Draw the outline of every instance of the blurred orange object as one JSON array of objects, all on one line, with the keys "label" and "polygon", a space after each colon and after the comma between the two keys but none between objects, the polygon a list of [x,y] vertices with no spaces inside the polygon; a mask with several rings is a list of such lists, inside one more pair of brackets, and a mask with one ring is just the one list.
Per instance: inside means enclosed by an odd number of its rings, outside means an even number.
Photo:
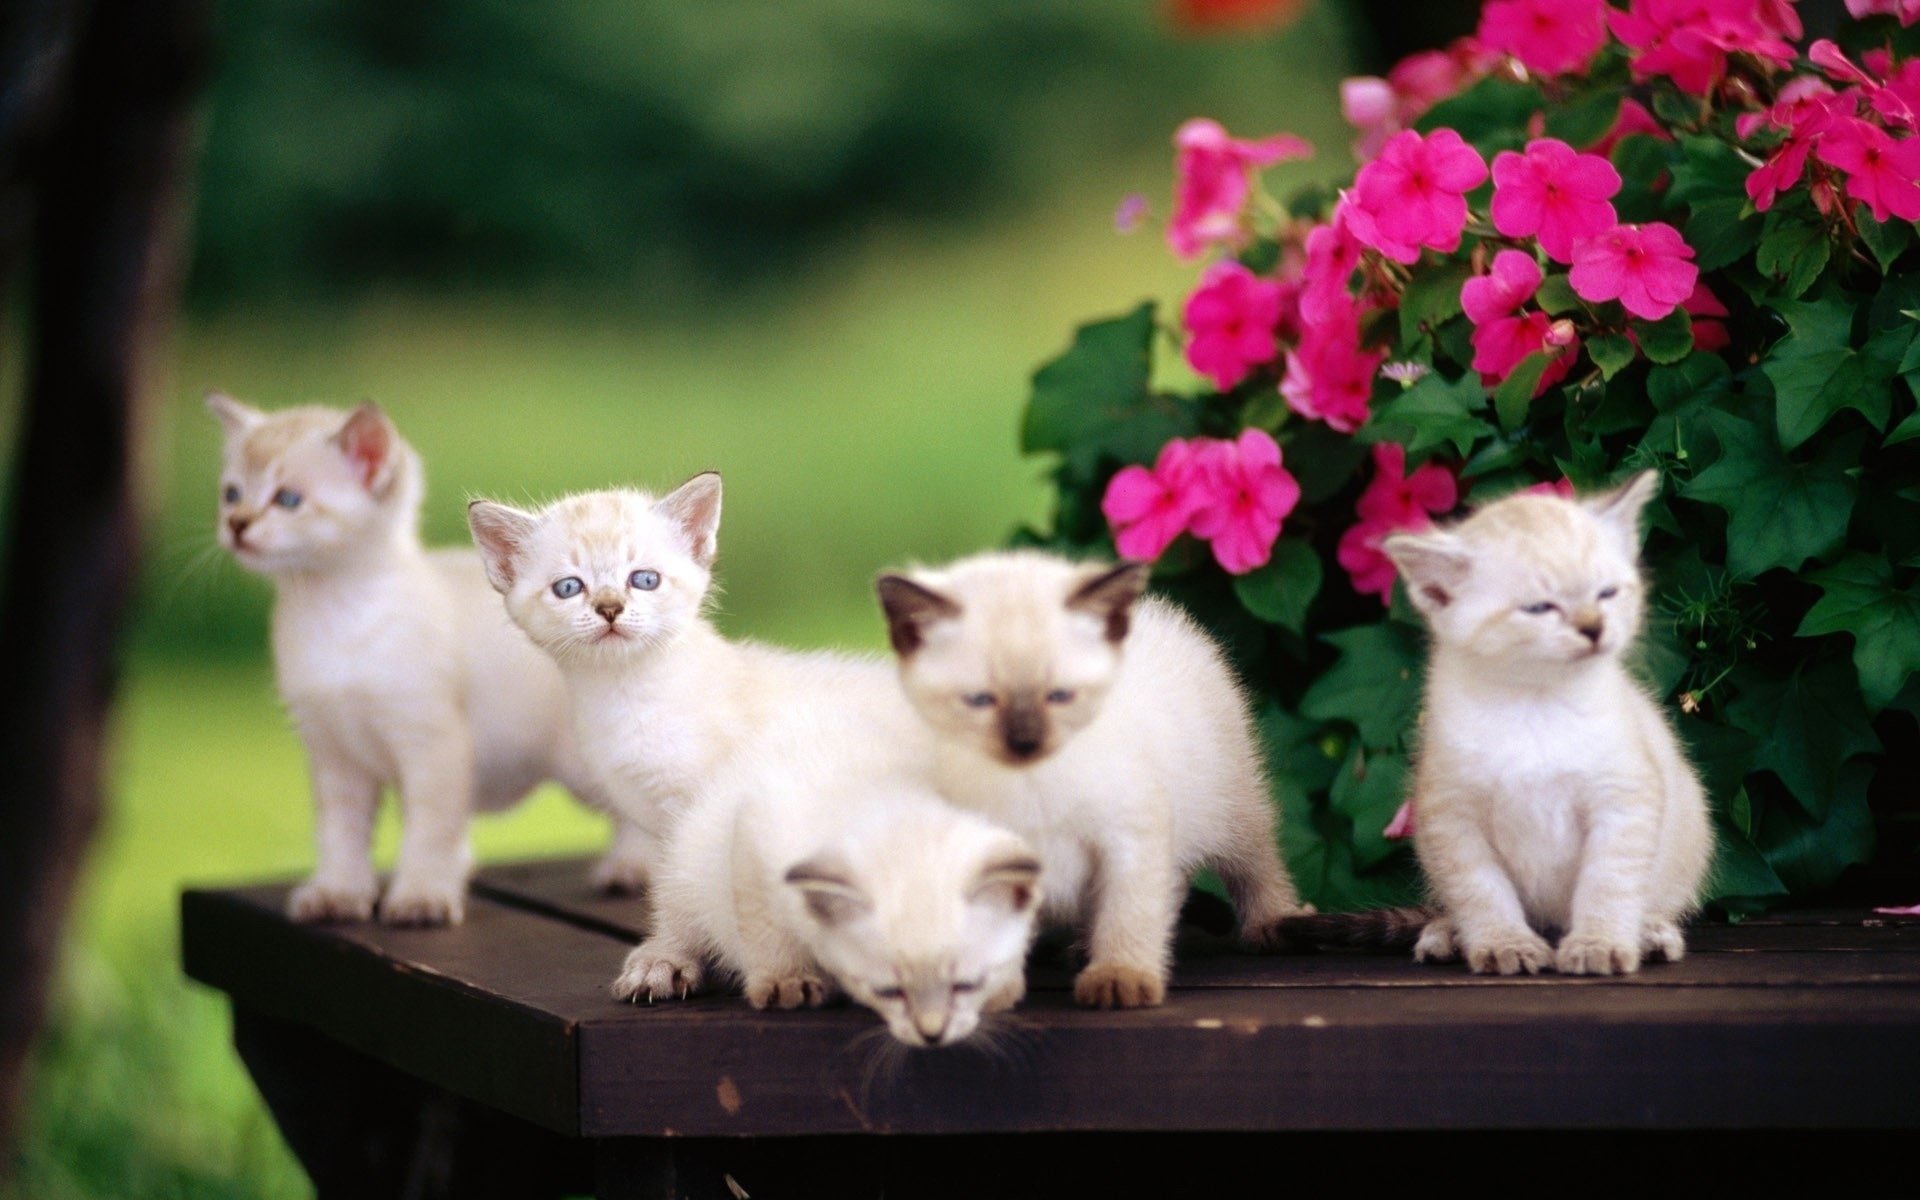
[{"label": "blurred orange object", "polygon": [[1171,22],[1183,32],[1200,33],[1250,32],[1274,29],[1293,21],[1306,6],[1308,0],[1168,0]]}]

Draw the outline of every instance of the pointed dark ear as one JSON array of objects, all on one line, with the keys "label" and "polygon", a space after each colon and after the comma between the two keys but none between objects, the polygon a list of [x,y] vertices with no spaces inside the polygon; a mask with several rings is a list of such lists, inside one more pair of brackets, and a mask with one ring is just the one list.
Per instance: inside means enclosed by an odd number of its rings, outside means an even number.
[{"label": "pointed dark ear", "polygon": [[1041,863],[1023,843],[1017,843],[989,859],[969,889],[969,901],[1002,905],[1015,915],[1025,913],[1038,902]]},{"label": "pointed dark ear", "polygon": [[840,924],[866,912],[872,907],[866,895],[852,880],[850,870],[841,859],[829,852],[823,852],[790,868],[784,876],[786,882],[800,891],[808,909],[815,919],[825,925]]},{"label": "pointed dark ear", "polygon": [[925,628],[937,622],[959,617],[961,607],[949,598],[902,575],[884,574],[877,578],[875,586],[887,622],[890,644],[900,658],[910,657],[923,644]]},{"label": "pointed dark ear", "polygon": [[1660,490],[1660,476],[1656,470],[1648,469],[1638,473],[1621,486],[1586,499],[1583,504],[1592,515],[1621,538],[1624,544],[1637,550],[1641,540],[1640,524],[1643,510]]},{"label": "pointed dark ear", "polygon": [[397,431],[379,406],[368,399],[353,409],[333,439],[368,491],[377,495],[383,494],[393,479],[398,446]]},{"label": "pointed dark ear", "polygon": [[710,568],[717,555],[717,534],[721,518],[722,492],[721,475],[710,471],[696,475],[657,503],[655,509],[678,525],[686,535],[692,555],[702,568]]},{"label": "pointed dark ear", "polygon": [[228,439],[242,436],[265,420],[265,414],[221,391],[216,390],[207,392],[205,399],[206,407],[220,422]]},{"label": "pointed dark ear", "polygon": [[474,500],[469,503],[467,511],[468,524],[475,544],[480,552],[489,582],[499,593],[506,594],[515,582],[517,557],[538,524],[538,517],[503,504],[484,500]]},{"label": "pointed dark ear", "polygon": [[1424,613],[1433,613],[1448,607],[1471,571],[1470,559],[1453,534],[1441,530],[1417,534],[1398,534],[1388,537],[1381,546],[1405,580],[1409,596],[1416,607]]},{"label": "pointed dark ear", "polygon": [[1145,563],[1124,563],[1111,568],[1096,568],[1068,595],[1066,607],[1098,617],[1104,621],[1108,640],[1115,643],[1122,641],[1129,631],[1132,607],[1146,589],[1152,567]]}]

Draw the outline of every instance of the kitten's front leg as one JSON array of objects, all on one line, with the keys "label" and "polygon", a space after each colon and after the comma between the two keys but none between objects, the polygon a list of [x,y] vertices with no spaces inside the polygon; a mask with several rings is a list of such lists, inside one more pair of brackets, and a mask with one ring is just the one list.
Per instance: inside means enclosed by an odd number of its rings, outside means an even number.
[{"label": "kitten's front leg", "polygon": [[616,814],[612,818],[612,839],[608,848],[592,869],[590,879],[595,889],[617,895],[637,895],[646,888],[658,851],[655,839],[647,830],[624,816]]},{"label": "kitten's front leg", "polygon": [[1074,980],[1075,1001],[1085,1007],[1122,1008],[1155,1006],[1163,1002],[1170,970],[1171,946],[1183,889],[1176,878],[1170,832],[1150,837],[1120,826],[1095,850],[1097,895],[1089,939],[1089,962]]},{"label": "kitten's front leg", "polygon": [[371,859],[371,836],[380,789],[378,781],[355,769],[323,762],[310,750],[314,780],[316,857],[314,874],[289,895],[287,910],[291,920],[306,923],[368,919],[372,914],[378,890]]},{"label": "kitten's front leg", "polygon": [[472,859],[467,837],[472,785],[472,753],[466,738],[443,734],[401,750],[402,838],[393,879],[379,907],[383,922],[399,925],[459,924],[463,920],[465,892]]},{"label": "kitten's front leg", "polygon": [[[1454,944],[1474,973],[1536,974],[1553,962],[1553,949],[1529,924],[1511,880],[1483,833],[1470,817],[1453,815],[1454,806],[1427,801],[1424,797],[1418,845],[1421,866],[1441,899]],[[1429,940],[1422,936],[1428,957],[1439,958],[1441,929]],[[1470,801],[1460,806],[1472,812]]]},{"label": "kitten's front leg", "polygon": [[615,1000],[651,1003],[657,1000],[683,999],[700,989],[704,981],[704,971],[699,957],[674,934],[662,932],[650,937],[629,953],[611,988]]},{"label": "kitten's front leg", "polygon": [[[1555,953],[1555,969],[1565,974],[1629,974],[1638,970],[1643,952],[1646,881],[1656,851],[1658,835],[1657,809],[1637,796],[1627,796],[1624,803],[1607,808],[1595,820],[1587,838],[1574,893],[1569,928]],[[1664,938],[1655,938],[1663,952],[1667,949]]]}]

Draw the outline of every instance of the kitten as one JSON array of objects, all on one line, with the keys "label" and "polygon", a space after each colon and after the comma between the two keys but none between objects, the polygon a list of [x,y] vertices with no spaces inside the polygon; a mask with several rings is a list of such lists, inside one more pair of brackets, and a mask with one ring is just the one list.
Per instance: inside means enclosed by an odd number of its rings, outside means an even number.
[{"label": "kitten", "polygon": [[720,766],[755,740],[762,725],[789,708],[830,700],[879,709],[898,704],[898,688],[883,663],[824,653],[800,653],[725,639],[703,616],[716,554],[722,495],[720,475],[705,472],[661,499],[637,491],[611,490],[567,497],[534,514],[483,500],[469,505],[469,523],[492,582],[513,621],[558,664],[572,703],[577,744],[611,802],[642,834],[648,863],[658,859],[659,841],[695,792]]},{"label": "kitten", "polygon": [[[395,786],[403,803],[404,831],[393,881],[378,906],[381,919],[403,925],[460,921],[470,857],[466,834],[469,811],[506,808],[543,780],[556,779],[589,803],[599,799],[572,748],[564,691],[558,673],[502,616],[471,551],[424,551],[417,530],[424,480],[419,458],[377,406],[366,402],[350,413],[309,406],[268,414],[215,392],[206,401],[226,431],[217,538],[242,566],[270,577],[275,585],[272,637],[278,689],[309,754],[316,806],[316,864],[313,876],[290,895],[289,915],[302,921],[366,919],[379,892],[369,853],[373,822],[382,788]],[[638,851],[632,831],[617,830],[614,848],[595,872],[609,886],[631,880]]]},{"label": "kitten", "polygon": [[[1622,662],[1642,627],[1646,590],[1638,568],[1639,517],[1659,485],[1655,472],[1643,472],[1619,489],[1578,502],[1541,494],[1518,494],[1490,504],[1453,528],[1391,537],[1384,545],[1431,630],[1432,644],[1415,771],[1417,854],[1441,911],[1417,938],[1416,959],[1464,958],[1475,972],[1631,973],[1650,955],[1679,960],[1685,949],[1680,924],[1695,908],[1714,848],[1703,790],[1666,718]],[[1565,931],[1556,948],[1542,934]]]},{"label": "kitten", "polygon": [[669,837],[656,891],[654,934],[630,955],[612,990],[618,999],[666,999],[701,987],[708,963],[739,984],[757,1008],[816,1006],[842,992],[882,1015],[896,1039],[913,1046],[953,1044],[975,1031],[983,1015],[1011,1007],[1024,993],[1024,965],[1039,899],[1039,864],[1030,846],[1013,834],[945,804],[922,783],[927,739],[897,698],[891,707],[868,713],[849,706],[819,705],[791,710],[703,789]]},{"label": "kitten", "polygon": [[936,738],[932,784],[943,796],[1014,830],[1037,846],[1049,880],[1046,919],[1087,925],[1089,961],[1075,981],[1075,997],[1083,1006],[1130,1007],[1161,1003],[1169,975],[1173,934],[1190,871],[1205,865],[1219,871],[1236,905],[1243,938],[1256,945],[1276,944],[1277,922],[1303,908],[1275,847],[1275,820],[1245,701],[1216,645],[1173,605],[1141,597],[1149,567],[1078,564],[1032,551],[980,555],[940,569],[882,576],[877,585],[907,695]]}]

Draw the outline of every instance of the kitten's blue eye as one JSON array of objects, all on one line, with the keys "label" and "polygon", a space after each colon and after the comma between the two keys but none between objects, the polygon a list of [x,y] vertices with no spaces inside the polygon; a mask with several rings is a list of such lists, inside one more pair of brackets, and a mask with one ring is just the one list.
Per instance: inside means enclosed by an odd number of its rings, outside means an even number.
[{"label": "kitten's blue eye", "polygon": [[640,569],[631,573],[628,582],[629,586],[638,590],[649,591],[657,589],[662,581],[658,572],[650,569]]},{"label": "kitten's blue eye", "polygon": [[272,499],[272,503],[282,508],[290,510],[297,508],[301,503],[303,498],[300,492],[287,488],[282,488],[276,491]]},{"label": "kitten's blue eye", "polygon": [[1609,586],[1599,590],[1597,598],[1601,600],[1605,600],[1615,597],[1618,593],[1619,589],[1615,586]]},{"label": "kitten's blue eye", "polygon": [[979,692],[965,695],[961,698],[963,704],[970,708],[977,709],[983,709],[991,707],[997,702],[993,692]]},{"label": "kitten's blue eye", "polygon": [[877,999],[888,1000],[898,1000],[904,998],[904,989],[897,986],[884,986],[871,988],[872,993]]},{"label": "kitten's blue eye", "polygon": [[551,590],[556,597],[563,599],[568,599],[580,594],[584,589],[584,582],[577,577],[568,576],[560,579],[553,583]]},{"label": "kitten's blue eye", "polygon": [[1531,615],[1542,615],[1550,612],[1557,611],[1558,606],[1552,602],[1542,601],[1523,606],[1521,611]]},{"label": "kitten's blue eye", "polygon": [[233,504],[238,502],[241,497],[240,487],[230,484],[225,486],[222,493],[223,501],[228,504]]},{"label": "kitten's blue eye", "polygon": [[1049,692],[1046,697],[1048,704],[1063,705],[1071,702],[1074,698],[1074,692],[1067,689],[1056,689]]}]

